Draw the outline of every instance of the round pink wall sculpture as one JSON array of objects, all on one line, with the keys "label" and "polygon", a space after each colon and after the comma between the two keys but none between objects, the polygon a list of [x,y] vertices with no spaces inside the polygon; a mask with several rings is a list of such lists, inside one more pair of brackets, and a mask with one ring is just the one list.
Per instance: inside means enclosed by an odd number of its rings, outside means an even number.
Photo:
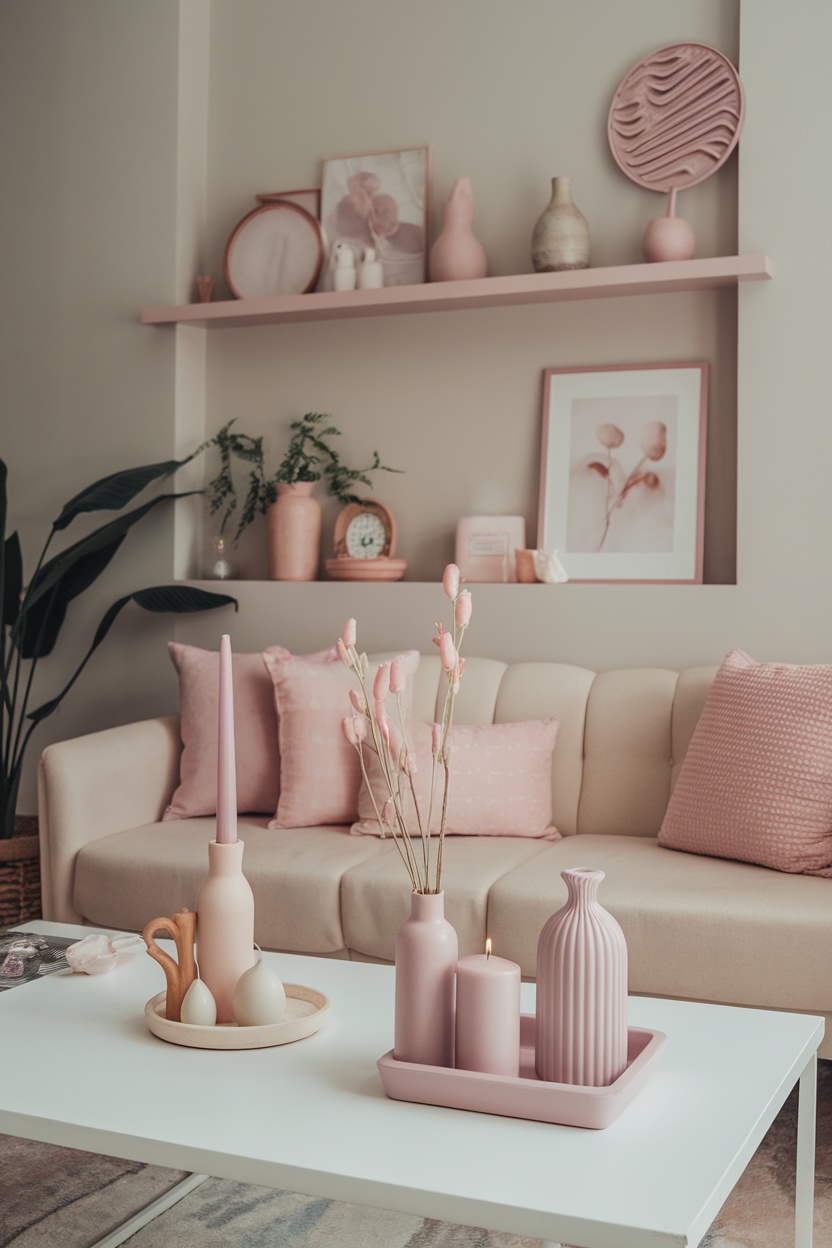
[{"label": "round pink wall sculpture", "polygon": [[608,135],[613,156],[624,173],[642,187],[667,193],[699,184],[722,166],[738,142],[744,115],[744,94],[737,71],[722,53],[702,43],[677,43],[660,48],[638,62],[623,79],[612,100],[608,120]]}]

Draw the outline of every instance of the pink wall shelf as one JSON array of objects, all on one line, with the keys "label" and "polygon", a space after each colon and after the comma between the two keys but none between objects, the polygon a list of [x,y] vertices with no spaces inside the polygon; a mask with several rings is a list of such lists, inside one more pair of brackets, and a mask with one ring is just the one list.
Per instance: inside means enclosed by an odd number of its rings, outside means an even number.
[{"label": "pink wall shelf", "polygon": [[141,323],[159,325],[187,324],[207,328],[225,328],[358,317],[382,316],[555,302],[568,300],[668,293],[737,286],[740,282],[766,280],[773,276],[772,260],[761,254],[651,263],[540,274],[525,274],[358,291],[319,293],[145,308],[141,315]]}]

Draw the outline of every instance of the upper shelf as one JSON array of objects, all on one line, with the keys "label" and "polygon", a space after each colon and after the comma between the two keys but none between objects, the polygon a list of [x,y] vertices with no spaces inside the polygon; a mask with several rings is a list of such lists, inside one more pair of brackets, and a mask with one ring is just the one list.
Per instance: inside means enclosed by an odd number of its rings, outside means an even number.
[{"label": "upper shelf", "polygon": [[770,279],[774,273],[771,260],[763,254],[756,254],[534,274],[525,274],[347,292],[329,292],[146,308],[142,312],[142,323],[163,325],[180,323],[207,328],[224,328],[357,317],[396,315],[462,309],[521,305],[580,299],[666,293],[735,286],[740,282]]}]

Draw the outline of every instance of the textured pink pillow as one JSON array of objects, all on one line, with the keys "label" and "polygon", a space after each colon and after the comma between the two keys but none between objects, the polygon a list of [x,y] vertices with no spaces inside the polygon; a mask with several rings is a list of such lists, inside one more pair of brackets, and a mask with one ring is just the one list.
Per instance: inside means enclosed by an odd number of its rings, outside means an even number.
[{"label": "textured pink pillow", "polygon": [[[555,718],[484,725],[456,725],[452,728],[450,776],[446,834],[455,835],[544,837],[553,841],[561,838],[552,824],[552,760],[559,723]],[[417,762],[414,784],[422,818],[427,817],[431,778],[431,725],[418,723],[408,728],[408,740]],[[366,784],[362,782],[359,798],[359,820],[350,829],[354,834],[379,835],[380,829]],[[375,753],[366,750],[367,770],[379,810],[388,796]],[[438,831],[445,771],[438,768],[431,828]],[[413,812],[412,800],[407,792],[405,810]],[[409,826],[416,832],[415,816]]]},{"label": "textured pink pillow", "polygon": [[[168,650],[179,675],[180,697],[180,732],[183,748],[180,764],[180,782],[163,816],[164,821],[216,814],[217,768],[219,653],[169,641]],[[266,813],[275,810],[280,784],[277,723],[271,678],[262,653],[232,655],[238,812]],[[333,662],[338,654],[332,649],[305,657],[306,662]],[[290,651],[276,645],[266,652],[276,662],[290,659]]]},{"label": "textured pink pillow", "polygon": [[755,662],[746,654],[736,649],[728,654],[717,674],[690,743],[659,834],[659,844],[672,849],[754,863],[785,872],[832,876],[832,665],[802,666]]},{"label": "textured pink pillow", "polygon": [[[356,818],[361,777],[358,756],[342,735],[342,721],[351,711],[348,691],[356,685],[355,675],[340,662],[324,665],[304,664],[291,659],[285,661],[264,656],[272,678],[279,728],[279,744],[281,768],[281,788],[274,819],[269,823],[269,828],[287,828],[350,823]],[[408,651],[402,656],[405,674],[411,678],[419,666],[419,651]]]}]

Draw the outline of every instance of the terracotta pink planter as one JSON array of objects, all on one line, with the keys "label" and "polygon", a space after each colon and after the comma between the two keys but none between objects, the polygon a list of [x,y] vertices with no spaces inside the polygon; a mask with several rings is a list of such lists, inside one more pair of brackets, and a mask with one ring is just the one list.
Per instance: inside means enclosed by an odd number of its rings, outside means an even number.
[{"label": "terracotta pink planter", "polygon": [[316,580],[319,564],[322,515],[320,502],[312,496],[316,481],[277,485],[277,500],[267,511],[270,579],[297,581]]},{"label": "terracotta pink planter", "polygon": [[434,1066],[453,1067],[454,1061],[455,973],[458,956],[458,939],[454,929],[444,916],[444,893],[434,894],[412,893],[411,898],[411,915],[399,928],[396,939],[395,1029],[394,1054],[396,1060]]},{"label": "terracotta pink planter", "polygon": [[568,890],[568,902],[545,923],[540,935],[537,954],[536,1072],[542,1080],[586,1086],[608,1086],[620,1076],[627,1063],[627,951],[625,938],[617,921],[597,903],[596,896],[604,872],[593,868],[575,868],[562,871]]}]

